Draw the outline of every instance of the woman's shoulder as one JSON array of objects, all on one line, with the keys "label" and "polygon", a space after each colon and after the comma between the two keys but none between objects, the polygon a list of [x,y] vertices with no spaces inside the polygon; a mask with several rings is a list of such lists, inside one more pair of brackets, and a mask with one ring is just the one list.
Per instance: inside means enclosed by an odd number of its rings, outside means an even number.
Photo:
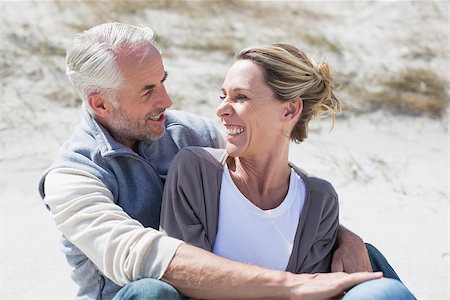
[{"label": "woman's shoulder", "polygon": [[337,199],[338,197],[337,193],[334,188],[332,184],[327,180],[317,176],[309,174],[304,170],[294,165],[294,164],[290,163],[291,166],[297,174],[299,174],[304,182],[307,189],[310,193],[317,193],[327,196],[325,195],[331,196]]}]

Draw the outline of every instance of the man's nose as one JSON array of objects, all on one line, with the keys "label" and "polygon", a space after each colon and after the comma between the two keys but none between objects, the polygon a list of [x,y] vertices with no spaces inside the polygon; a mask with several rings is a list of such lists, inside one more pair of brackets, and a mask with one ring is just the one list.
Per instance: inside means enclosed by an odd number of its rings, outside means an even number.
[{"label": "man's nose", "polygon": [[174,104],[173,103],[164,86],[161,86],[158,97],[158,104],[157,102],[158,108],[163,108],[165,109],[170,107]]}]

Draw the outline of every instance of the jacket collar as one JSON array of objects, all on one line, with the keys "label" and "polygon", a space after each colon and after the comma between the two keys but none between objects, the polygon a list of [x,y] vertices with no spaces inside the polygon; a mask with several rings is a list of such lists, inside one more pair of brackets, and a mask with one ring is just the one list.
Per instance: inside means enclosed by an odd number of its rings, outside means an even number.
[{"label": "jacket collar", "polygon": [[83,102],[82,107],[82,125],[84,129],[91,133],[93,137],[98,143],[99,147],[100,154],[104,157],[112,156],[117,155],[137,155],[134,151],[115,140],[108,131],[105,127],[98,123],[88,110],[85,104]]}]

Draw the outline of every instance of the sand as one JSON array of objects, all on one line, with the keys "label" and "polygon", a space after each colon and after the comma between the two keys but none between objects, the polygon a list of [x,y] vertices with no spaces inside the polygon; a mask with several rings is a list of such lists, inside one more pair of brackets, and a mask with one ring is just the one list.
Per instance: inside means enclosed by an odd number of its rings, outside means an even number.
[{"label": "sand", "polygon": [[[73,34],[99,22],[114,20],[152,26],[157,33],[169,75],[167,88],[175,103],[175,107],[194,112],[218,121],[214,114],[221,83],[232,60],[230,53],[248,45],[278,40],[295,43],[295,36],[285,28],[295,28],[300,32],[317,32],[341,45],[340,55],[331,51],[330,46],[305,44],[306,50],[326,53],[330,63],[339,71],[371,89],[376,89],[371,80],[382,72],[394,72],[408,66],[424,67],[442,74],[448,79],[448,4],[443,2],[389,2],[302,2],[264,3],[272,6],[274,13],[295,8],[299,22],[286,24],[271,16],[257,17],[258,9],[235,10],[227,6],[205,5],[206,9],[214,9],[208,18],[181,5],[179,10],[169,7],[161,9],[145,9],[134,2],[126,7],[110,8],[106,2],[83,3],[63,2],[25,2],[0,2],[1,16],[0,73],[0,202],[3,208],[0,213],[0,299],[72,299],[77,291],[70,278],[70,270],[58,248],[59,233],[39,197],[37,187],[40,175],[79,120],[79,102],[64,74],[64,49]],[[448,110],[439,118],[399,114],[383,109],[366,113],[346,113],[338,119],[332,132],[329,119],[314,122],[306,143],[291,146],[291,160],[310,173],[323,177],[332,182],[340,197],[340,222],[357,233],[384,253],[405,283],[419,299],[449,299],[449,217]],[[428,57],[412,57],[411,52],[425,48],[433,50]],[[409,46],[399,46],[399,41],[412,40]],[[295,16],[291,14],[286,17],[292,23]]]}]

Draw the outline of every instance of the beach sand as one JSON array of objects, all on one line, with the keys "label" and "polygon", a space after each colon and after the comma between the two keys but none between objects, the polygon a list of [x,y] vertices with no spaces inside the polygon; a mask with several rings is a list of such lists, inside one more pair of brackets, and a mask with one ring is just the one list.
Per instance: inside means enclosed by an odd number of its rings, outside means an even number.
[{"label": "beach sand", "polygon": [[[327,54],[331,66],[356,82],[376,90],[377,86],[370,86],[377,74],[395,72],[411,65],[432,70],[448,79],[448,4],[442,2],[388,3],[287,2],[272,4],[274,14],[297,6],[298,23],[283,24],[274,17],[257,18],[258,9],[250,10],[248,6],[241,10],[219,5],[209,17],[187,10],[193,7],[181,5],[179,11],[167,4],[163,8],[147,9],[135,1],[127,7],[110,8],[105,2],[75,4],[70,2],[2,2],[0,68],[0,204],[0,299],[73,299],[77,290],[70,278],[70,269],[58,247],[60,236],[38,194],[37,186],[41,173],[51,162],[57,150],[79,121],[79,101],[64,74],[64,50],[73,34],[98,22],[113,20],[148,25],[155,29],[169,75],[166,88],[175,101],[175,108],[187,110],[218,121],[214,114],[222,81],[232,60],[232,52],[255,43],[272,42],[276,39],[296,44],[309,37],[301,34],[296,40],[289,27],[328,38],[328,43],[316,44],[311,40],[305,44],[306,50]],[[333,131],[329,119],[313,121],[307,141],[299,145],[292,145],[290,159],[309,173],[322,177],[332,182],[340,197],[340,222],[381,250],[404,282],[419,299],[449,299],[449,218],[448,109],[439,117],[403,114],[387,109],[370,111],[345,113],[337,119]],[[410,48],[397,47],[400,40],[413,38]],[[422,56],[412,56],[413,50],[421,49]],[[341,47],[337,53],[330,42],[334,42]],[[204,9],[213,9],[211,3]],[[264,25],[272,29],[260,29]]]}]

